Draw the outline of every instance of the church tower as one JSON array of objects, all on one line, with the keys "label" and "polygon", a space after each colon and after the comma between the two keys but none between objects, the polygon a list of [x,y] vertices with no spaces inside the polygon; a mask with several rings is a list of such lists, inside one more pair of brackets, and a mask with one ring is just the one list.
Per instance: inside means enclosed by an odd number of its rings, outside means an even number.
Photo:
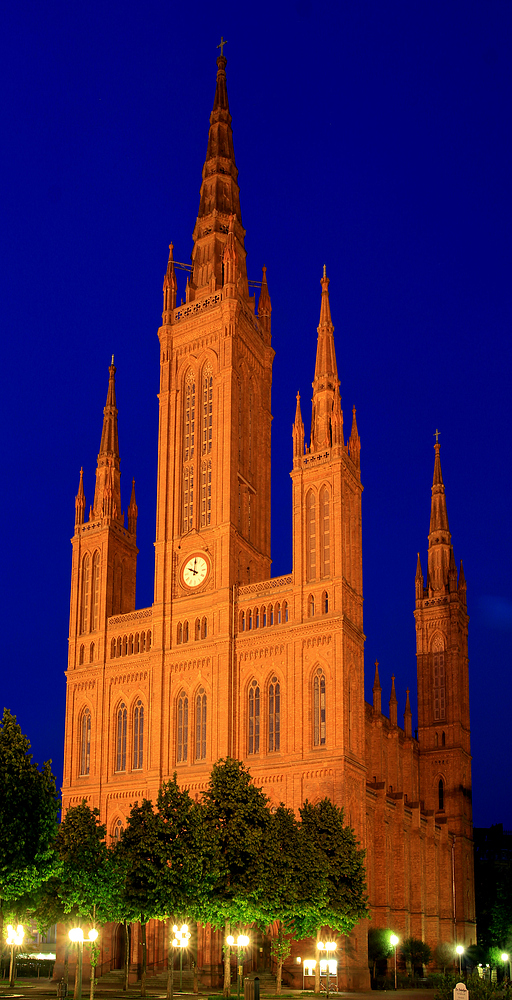
[{"label": "church tower", "polygon": [[419,553],[415,581],[416,599],[417,678],[418,688],[418,737],[420,749],[420,779],[421,795],[425,808],[433,812],[437,823],[446,823],[452,846],[454,901],[454,940],[464,941],[466,928],[475,920],[473,866],[468,656],[468,617],[466,599],[466,584],[462,564],[457,572],[448,521],[445,490],[440,461],[440,443],[435,443],[435,459],[432,492],[426,583],[423,577]]}]

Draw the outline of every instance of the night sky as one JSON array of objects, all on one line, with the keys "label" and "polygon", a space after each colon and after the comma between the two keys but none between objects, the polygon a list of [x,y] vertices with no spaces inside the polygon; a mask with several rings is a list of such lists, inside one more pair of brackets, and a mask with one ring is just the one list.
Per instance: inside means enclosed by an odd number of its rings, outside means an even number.
[{"label": "night sky", "polygon": [[[77,4],[19,0],[4,7],[0,29],[2,257],[0,292],[3,333],[2,629],[1,701],[16,714],[39,762],[50,757],[61,784],[71,555],[75,497],[82,464],[87,505],[91,503],[110,359],[115,354],[124,509],[134,475],[139,509],[137,607],[152,604],[157,449],[158,329],[162,308],[162,283],[171,239],[177,261],[189,261],[215,83],[217,44],[223,34],[250,280],[259,280],[265,263],[273,311],[273,576],[291,570],[291,430],[299,389],[308,438],[322,267],[326,263],[346,427],[355,403],[362,448],[366,695],[370,701],[375,659],[379,660],[385,712],[394,673],[402,721],[407,686],[415,702],[414,580],[418,550],[425,570],[436,428],[440,428],[441,456],[456,562],[462,558],[469,588],[474,825],[512,824],[510,777],[512,576],[510,425],[512,4],[508,2],[356,0],[340,3],[177,4],[155,0]],[[178,300],[184,293],[185,274],[178,271]]]}]

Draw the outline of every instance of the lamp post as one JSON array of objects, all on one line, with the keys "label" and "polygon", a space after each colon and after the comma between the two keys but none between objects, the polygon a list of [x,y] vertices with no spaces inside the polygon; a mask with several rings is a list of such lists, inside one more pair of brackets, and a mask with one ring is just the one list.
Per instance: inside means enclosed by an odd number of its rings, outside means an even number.
[{"label": "lamp post", "polygon": [[[327,953],[326,966],[326,996],[328,1000],[329,994],[329,986],[330,964],[330,957],[335,952],[337,947],[336,942],[332,941],[325,942],[321,941],[317,941],[317,948],[319,951]],[[321,975],[321,968],[320,973]]]},{"label": "lamp post", "polygon": [[462,976],[461,961],[462,963],[462,956],[464,952],[464,946],[460,944],[458,944],[455,949],[457,954],[459,957],[459,975]]},{"label": "lamp post", "polygon": [[[188,947],[188,943],[191,936],[187,925],[183,924],[180,929],[177,925],[173,926],[174,939],[172,941],[173,948],[179,948],[180,960],[180,992],[182,992],[182,985],[183,949]],[[171,981],[171,996],[173,991],[174,960],[173,965]]]},{"label": "lamp post", "polygon": [[236,938],[232,935],[227,936],[226,941],[227,944],[230,948],[236,946],[237,950],[237,992],[238,1000],[240,1000],[243,971],[243,959],[244,949],[249,945],[250,941],[249,936],[240,933]]},{"label": "lamp post", "polygon": [[[77,969],[75,977],[74,1000],[81,1000],[82,994],[82,975],[83,953],[84,936],[82,927],[74,927],[69,932],[69,937],[71,941],[77,945]],[[88,938],[86,943],[92,943],[98,938],[98,931],[93,927],[88,933]],[[94,971],[92,968],[91,974],[94,979]],[[92,985],[92,997],[94,988]]]},{"label": "lamp post", "polygon": [[[509,963],[509,957],[508,953],[503,952],[502,954],[501,952],[501,961],[505,964]],[[509,966],[509,974],[508,978],[510,979],[510,963]]]},{"label": "lamp post", "polygon": [[23,925],[19,924],[16,929],[12,925],[8,925],[7,930],[7,938],[6,940],[11,949],[9,983],[11,989],[14,986],[15,972],[15,963],[14,948],[21,946],[24,936],[24,930]]},{"label": "lamp post", "polygon": [[390,938],[390,942],[394,949],[394,989],[397,990],[397,946],[399,942],[399,938],[395,934],[391,934]]}]

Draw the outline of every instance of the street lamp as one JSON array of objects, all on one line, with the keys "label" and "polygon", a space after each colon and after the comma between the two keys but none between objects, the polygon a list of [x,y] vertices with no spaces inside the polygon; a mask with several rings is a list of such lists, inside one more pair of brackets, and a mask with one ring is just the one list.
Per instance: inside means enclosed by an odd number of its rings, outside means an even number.
[{"label": "street lamp", "polygon": [[226,936],[226,943],[230,948],[236,946],[237,950],[237,992],[238,1000],[240,1000],[243,971],[243,957],[244,949],[249,946],[250,941],[249,936],[243,934],[239,934],[236,939],[233,935]]},{"label": "street lamp", "polygon": [[[502,954],[501,952],[501,960],[504,964],[509,963],[509,957],[508,953],[503,952]],[[510,978],[510,963],[509,965],[509,980]]]},{"label": "street lamp", "polygon": [[[82,965],[84,937],[82,927],[76,927],[69,930],[69,937],[71,941],[77,945],[78,954],[77,971],[75,977],[74,1000],[81,1000],[82,994]],[[98,932],[95,927],[88,931],[87,943],[92,943],[98,938]],[[91,975],[94,976],[94,970],[92,970]]]},{"label": "street lamp", "polygon": [[11,988],[14,987],[15,971],[15,967],[14,948],[21,946],[24,936],[24,930],[23,925],[19,924],[16,929],[12,925],[8,925],[7,930],[7,943],[10,947],[11,950],[10,965],[9,984]]},{"label": "street lamp", "polygon": [[459,957],[459,973],[460,977],[462,975],[461,964],[462,960],[462,956],[465,950],[463,945],[459,944],[458,944],[455,949],[457,954]]},{"label": "street lamp", "polygon": [[394,989],[397,990],[397,946],[399,942],[399,938],[395,934],[391,934],[390,938],[390,942],[394,949]]},{"label": "street lamp", "polygon": [[[173,948],[179,948],[180,960],[180,992],[182,992],[182,977],[183,955],[183,949],[187,948],[191,933],[189,932],[188,925],[184,924],[179,929],[177,925],[173,926],[174,939],[172,941]],[[174,972],[174,961],[173,963],[173,974]]]},{"label": "street lamp", "polygon": [[[326,942],[318,941],[317,944],[318,951],[325,951],[327,954],[327,959],[325,960],[326,968],[326,996],[328,1000],[329,994],[329,976],[331,969],[330,964],[332,955],[336,950],[337,946],[335,941],[330,941]],[[321,972],[321,964],[320,966],[320,974]]]}]

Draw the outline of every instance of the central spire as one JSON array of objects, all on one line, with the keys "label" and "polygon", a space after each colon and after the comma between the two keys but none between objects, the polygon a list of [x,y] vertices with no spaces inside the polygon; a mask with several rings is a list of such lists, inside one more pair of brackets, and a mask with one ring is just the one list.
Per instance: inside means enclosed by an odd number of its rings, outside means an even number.
[{"label": "central spire", "polygon": [[328,288],[329,282],[324,265],[321,281],[322,293],[319,325],[317,329],[318,336],[315,375],[312,385],[313,389],[311,437],[311,451],[315,452],[330,448],[334,445],[343,445],[343,420],[334,342],[334,329],[331,317]]},{"label": "central spire", "polygon": [[217,58],[217,75],[215,96],[211,114],[206,157],[202,174],[199,211],[193,235],[194,243],[192,254],[192,275],[187,291],[187,301],[202,297],[223,287],[224,281],[223,255],[229,232],[231,218],[236,260],[236,289],[248,298],[244,240],[245,234],[242,224],[237,169],[235,159],[226,81],[226,57],[222,55]]},{"label": "central spire", "polygon": [[114,355],[109,368],[109,379],[106,403],[104,410],[102,433],[96,472],[96,484],[93,509],[94,518],[109,517],[122,521],[120,486],[120,463],[117,420],[118,414],[116,403],[115,382],[116,368],[114,364]]},{"label": "central spire", "polygon": [[436,439],[433,481],[431,496],[431,511],[429,536],[428,567],[428,589],[433,593],[443,592],[448,586],[448,578],[450,566],[453,559],[453,551],[448,522],[445,489],[443,481],[440,458],[440,443]]}]

